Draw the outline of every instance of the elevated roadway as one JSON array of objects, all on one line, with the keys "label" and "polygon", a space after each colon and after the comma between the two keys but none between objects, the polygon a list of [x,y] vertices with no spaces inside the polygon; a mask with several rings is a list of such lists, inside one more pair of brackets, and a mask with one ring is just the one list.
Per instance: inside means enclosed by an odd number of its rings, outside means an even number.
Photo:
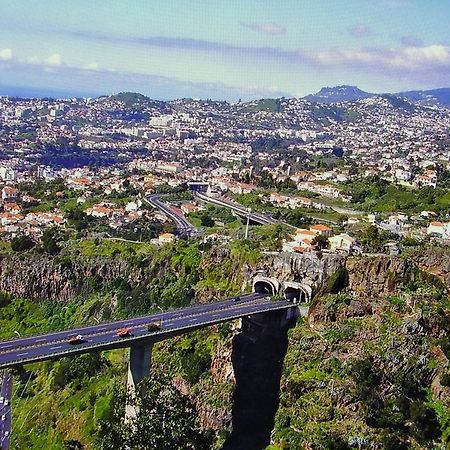
[{"label": "elevated roadway", "polygon": [[153,207],[157,209],[166,215],[173,220],[177,228],[177,232],[182,235],[191,236],[197,235],[198,231],[185,217],[182,213],[179,213],[161,200],[165,196],[162,194],[153,194],[146,196],[143,200]]},{"label": "elevated roadway", "polygon": [[[20,338],[0,342],[0,370],[24,364],[70,356],[91,352],[150,344],[199,328],[255,314],[285,309],[293,308],[293,304],[285,300],[271,301],[267,294],[255,293],[207,304],[192,306],[172,311],[79,328]],[[124,327],[131,329],[128,337],[118,337],[117,330]],[[148,324],[162,321],[161,328],[154,331],[148,331]],[[83,336],[79,344],[70,344],[68,340],[79,335]],[[299,312],[304,315],[308,310]]]},{"label": "elevated roadway", "polygon": [[285,225],[289,225],[279,221],[268,215],[260,213],[251,212],[249,213],[248,209],[243,206],[221,198],[215,198],[199,192],[194,195],[200,200],[204,202],[227,208],[231,210],[241,217],[249,217],[252,222],[257,223],[262,225],[283,223]]}]

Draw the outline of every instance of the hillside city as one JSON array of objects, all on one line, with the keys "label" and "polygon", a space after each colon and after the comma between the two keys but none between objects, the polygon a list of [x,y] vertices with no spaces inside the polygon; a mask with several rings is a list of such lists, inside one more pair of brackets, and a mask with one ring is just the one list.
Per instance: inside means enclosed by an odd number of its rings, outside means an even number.
[{"label": "hillside city", "polygon": [[266,249],[302,253],[316,250],[355,252],[400,252],[402,246],[426,240],[450,241],[449,193],[450,179],[449,141],[450,108],[439,104],[428,105],[392,95],[362,95],[355,99],[333,102],[329,98],[321,104],[309,99],[284,98],[232,103],[204,100],[184,99],[165,102],[152,100],[140,94],[122,93],[93,99],[42,99],[0,98],[0,123],[1,235],[4,240],[29,239],[29,246],[41,240],[46,230],[82,233],[84,237],[104,237],[136,240],[149,239],[160,245],[179,238],[169,216],[142,201],[150,193],[162,193],[173,210],[189,219],[207,239],[231,239],[242,235],[245,218],[237,218],[222,208],[209,206],[194,196],[190,187],[194,184],[211,197],[224,199],[273,217],[290,226],[279,231],[278,239]]}]

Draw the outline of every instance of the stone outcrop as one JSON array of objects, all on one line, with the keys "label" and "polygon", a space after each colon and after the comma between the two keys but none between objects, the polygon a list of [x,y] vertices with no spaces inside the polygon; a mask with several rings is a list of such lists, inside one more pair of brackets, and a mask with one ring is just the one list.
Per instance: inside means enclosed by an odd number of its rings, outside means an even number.
[{"label": "stone outcrop", "polygon": [[450,252],[448,248],[434,248],[432,249],[427,249],[420,253],[421,254],[414,255],[412,259],[419,268],[437,277],[446,285],[448,290],[450,287]]},{"label": "stone outcrop", "polygon": [[177,390],[183,395],[187,396],[195,407],[199,415],[201,423],[200,424],[203,429],[215,430],[219,430],[228,428],[231,422],[231,412],[226,410],[220,410],[209,406],[199,401],[197,397],[192,392],[191,387],[187,381],[180,377],[177,377],[172,381]]},{"label": "stone outcrop", "polygon": [[348,275],[348,286],[351,291],[361,296],[376,297],[389,295],[397,289],[402,284],[410,266],[408,260],[400,258],[384,257],[376,256],[378,257],[351,257],[347,259],[346,268]]},{"label": "stone outcrop", "polygon": [[124,260],[120,258],[109,259],[105,258],[75,258],[67,259],[53,258],[43,254],[37,255],[12,255],[0,256],[0,291],[6,292],[15,296],[33,299],[42,299],[62,301],[67,301],[78,295],[83,295],[96,288],[121,278],[133,286],[146,282],[144,269],[134,269]]},{"label": "stone outcrop", "polygon": [[[254,266],[245,265],[242,269],[244,277],[244,288],[250,286],[255,275],[260,274],[276,278],[282,281],[295,281],[311,287],[314,295],[321,292],[334,274],[344,270],[348,273],[348,288],[358,294],[371,297],[389,295],[405,282],[405,275],[411,268],[418,268],[439,278],[446,286],[450,288],[450,252],[445,249],[433,249],[410,258],[381,256],[347,256],[342,254],[316,253],[297,254],[289,253],[276,253],[266,254],[262,260]],[[43,254],[28,254],[24,257],[18,253],[10,255],[0,255],[0,290],[19,297],[67,301],[78,295],[83,295],[97,287],[101,287],[118,279],[124,280],[132,287],[149,284],[151,276],[143,267],[132,266],[128,261],[119,257],[112,258],[90,257],[75,258],[61,257],[53,257]],[[207,302],[214,293],[208,291],[196,292],[196,301]],[[228,256],[226,252],[217,252],[209,263],[213,264]]]},{"label": "stone outcrop", "polygon": [[345,267],[346,260],[346,256],[341,254],[320,254],[311,252],[303,254],[287,253],[269,254],[255,267],[244,267],[244,277],[246,285],[251,285],[253,278],[256,274],[260,273],[266,276],[274,277],[281,281],[293,281],[301,283],[312,288],[313,293],[318,292],[326,283],[330,276]]}]

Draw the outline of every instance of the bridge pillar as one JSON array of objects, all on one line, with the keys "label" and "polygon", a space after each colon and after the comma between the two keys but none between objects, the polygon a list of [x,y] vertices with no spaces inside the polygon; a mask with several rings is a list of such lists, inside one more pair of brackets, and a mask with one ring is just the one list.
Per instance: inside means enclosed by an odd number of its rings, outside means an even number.
[{"label": "bridge pillar", "polygon": [[146,377],[150,375],[151,366],[152,344],[139,345],[135,344],[130,347],[130,351],[127,382],[127,389],[128,393],[132,399],[132,403],[126,404],[125,419],[129,421],[136,418],[139,412],[139,407],[133,404],[133,398],[135,395],[138,384]]},{"label": "bridge pillar", "polygon": [[293,307],[286,310],[265,312],[242,318],[242,328],[240,333],[234,336],[233,340],[232,361],[236,382],[236,386],[233,397],[232,422],[232,432],[225,442],[221,450],[260,450],[267,447],[270,443],[270,437],[279,403],[280,393],[280,383],[282,374],[284,358],[288,347],[288,330],[295,325],[297,317],[300,313],[297,307]]}]

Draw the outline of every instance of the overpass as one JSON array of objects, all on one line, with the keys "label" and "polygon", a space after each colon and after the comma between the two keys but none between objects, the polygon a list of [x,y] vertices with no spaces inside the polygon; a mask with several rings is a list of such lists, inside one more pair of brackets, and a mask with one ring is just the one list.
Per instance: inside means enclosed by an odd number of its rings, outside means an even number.
[{"label": "overpass", "polygon": [[[207,304],[199,304],[175,310],[121,320],[26,337],[22,337],[0,342],[0,369],[7,369],[25,364],[58,359],[93,352],[130,347],[130,352],[127,383],[129,392],[133,395],[139,382],[150,374],[152,347],[157,342],[198,329],[236,319],[244,319],[248,322],[263,323],[268,316],[276,326],[283,327],[287,323],[292,323],[297,317],[307,315],[309,309],[299,303],[309,300],[303,286],[279,282],[278,280],[258,275],[253,282],[253,293]],[[4,441],[3,448],[8,448],[11,431],[11,410],[9,405],[3,425],[0,429],[0,441]],[[12,379],[6,371],[2,385],[2,390],[7,398],[11,396]],[[134,419],[138,413],[137,408],[127,405],[126,414],[127,419]],[[128,328],[127,334],[121,337],[117,332],[122,328]],[[277,294],[283,294],[276,301],[272,298]],[[157,322],[157,327],[148,327]]]},{"label": "overpass", "polygon": [[[207,304],[192,306],[172,311],[95,325],[88,327],[77,328],[0,342],[0,370],[24,364],[37,362],[98,351],[130,347],[147,343],[153,343],[203,327],[255,314],[292,308],[293,304],[287,300],[275,301],[270,300],[267,293],[255,293]],[[125,327],[130,329],[130,335],[126,337],[118,337],[117,330]],[[150,331],[147,328],[150,323],[162,321],[160,330]],[[68,340],[79,335],[84,339],[77,345],[70,344]]]},{"label": "overpass", "polygon": [[181,235],[192,236],[196,235],[198,231],[185,217],[183,214],[180,214],[169,206],[160,200],[165,195],[161,194],[152,194],[142,198],[146,203],[157,209],[166,215],[173,220],[177,228],[177,232]]},{"label": "overpass", "polygon": [[[227,208],[234,212],[236,214],[240,216],[245,218],[249,217],[250,221],[257,223],[261,225],[274,224],[283,223],[275,219],[270,216],[260,213],[249,212],[249,210],[241,205],[232,202],[221,198],[214,198],[200,192],[196,192],[195,195],[198,199],[204,202]],[[289,224],[282,224],[289,226]]]}]

